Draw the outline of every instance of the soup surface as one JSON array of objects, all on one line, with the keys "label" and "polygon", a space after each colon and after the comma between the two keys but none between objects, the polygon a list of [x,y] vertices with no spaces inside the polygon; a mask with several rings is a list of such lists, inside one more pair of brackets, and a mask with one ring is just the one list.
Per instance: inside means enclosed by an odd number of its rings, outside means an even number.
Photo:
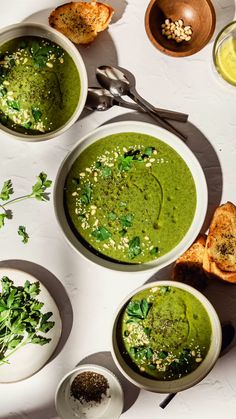
[{"label": "soup surface", "polygon": [[129,263],[143,263],[158,258],[166,253],[179,243],[189,229],[194,216],[196,205],[196,195],[195,184],[189,169],[184,161],[175,150],[162,141],[148,135],[136,133],[119,133],[100,139],[85,149],[75,161],[66,179],[64,201],[65,209],[69,222],[75,234],[96,251],[105,256],[117,261]]},{"label": "soup surface", "polygon": [[15,39],[5,44],[0,47],[0,122],[4,125],[13,130],[27,134],[36,135],[56,130],[66,123],[74,113],[78,104],[80,93],[80,77],[76,67],[72,59],[67,52],[63,50],[60,46],[44,38],[27,36]]},{"label": "soup surface", "polygon": [[121,315],[119,329],[119,339],[121,342],[121,348],[127,361],[142,374],[150,376],[158,380],[172,380],[180,378],[194,371],[203,361],[206,356],[210,346],[211,338],[211,326],[209,317],[204,307],[193,295],[186,291],[175,287],[162,286],[147,289],[135,295],[130,301]]}]

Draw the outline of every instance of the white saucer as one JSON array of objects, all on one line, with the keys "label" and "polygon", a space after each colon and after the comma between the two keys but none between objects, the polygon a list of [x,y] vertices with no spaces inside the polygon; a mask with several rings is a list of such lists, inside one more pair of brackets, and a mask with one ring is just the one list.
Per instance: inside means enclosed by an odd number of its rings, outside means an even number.
[{"label": "white saucer", "polygon": [[[0,368],[0,383],[9,383],[22,380],[31,376],[43,367],[47,362],[53,353],[58,344],[61,335],[62,325],[59,312],[55,302],[49,292],[41,282],[40,285],[40,294],[36,297],[39,301],[44,303],[42,310],[43,313],[52,312],[53,316],[49,319],[55,322],[54,326],[47,334],[41,333],[41,335],[52,339],[49,343],[42,346],[38,344],[28,344],[20,349],[10,357],[9,364],[1,365]],[[24,285],[25,281],[35,282],[39,280],[28,273],[16,269],[4,268],[0,268],[0,278],[6,276],[13,281],[14,285],[18,286],[20,285]]]},{"label": "white saucer", "polygon": [[[105,368],[98,365],[90,364],[84,364],[76,368],[63,377],[57,388],[55,398],[55,403],[57,412],[61,419],[112,419],[118,419],[122,413],[123,407],[123,390],[118,380],[112,372]],[[108,381],[109,385],[108,396],[103,399],[101,403],[88,406],[82,404],[78,401],[70,394],[70,387],[73,380],[79,373],[85,372],[86,371],[92,371],[103,375]]]}]

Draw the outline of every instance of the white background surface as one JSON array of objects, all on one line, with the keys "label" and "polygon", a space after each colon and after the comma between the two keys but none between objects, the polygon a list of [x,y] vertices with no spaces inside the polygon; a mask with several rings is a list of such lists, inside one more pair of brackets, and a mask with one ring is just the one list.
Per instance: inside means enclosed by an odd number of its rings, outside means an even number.
[{"label": "white background surface", "polygon": [[[31,378],[19,383],[0,386],[0,419],[11,418],[49,419],[57,417],[53,402],[55,390],[60,379],[87,355],[110,350],[110,337],[113,313],[126,294],[146,281],[150,274],[132,275],[107,271],[84,260],[65,243],[54,216],[52,198],[49,204],[35,201],[23,202],[14,207],[14,217],[0,232],[0,257],[2,261],[8,260],[8,265],[21,267],[33,273],[46,284],[58,303],[65,325],[65,345],[47,366]],[[210,200],[208,218],[212,215],[212,210],[221,202],[231,201],[236,203],[235,173],[236,151],[236,90],[224,87],[213,74],[211,61],[212,41],[201,51],[192,57],[177,59],[163,55],[156,50],[147,38],[143,22],[148,0],[107,0],[117,11],[108,32],[101,34],[94,44],[88,48],[82,48],[81,52],[88,70],[90,86],[95,83],[94,70],[100,64],[118,64],[129,69],[136,75],[138,91],[155,105],[188,112],[191,121],[200,131],[193,126],[188,126],[190,147],[198,157],[205,171],[208,183]],[[214,369],[207,378],[194,388],[177,395],[164,411],[158,406],[164,396],[141,391],[133,405],[122,415],[122,419],[186,418],[197,419],[201,418],[216,419],[221,418],[234,419],[236,412],[236,350],[233,343],[231,350],[218,361]],[[43,170],[54,180],[60,163],[79,138],[103,123],[124,114],[126,119],[143,119],[138,115],[118,108],[102,113],[85,113],[75,125],[64,136],[42,143],[27,144],[0,133],[0,181],[12,179],[17,196],[29,192],[37,174]],[[50,10],[63,2],[50,0],[0,0],[0,27],[27,19],[45,23]],[[223,284],[211,284],[206,293],[217,309],[222,320],[232,320],[236,325],[236,287]],[[235,18],[235,0],[214,0],[217,16],[217,30]],[[31,239],[27,245],[23,245],[16,233],[19,224],[26,225]],[[137,395],[137,391],[129,386],[126,390],[126,408]],[[103,356],[103,365],[109,357]],[[73,309],[73,325],[71,314]]]}]

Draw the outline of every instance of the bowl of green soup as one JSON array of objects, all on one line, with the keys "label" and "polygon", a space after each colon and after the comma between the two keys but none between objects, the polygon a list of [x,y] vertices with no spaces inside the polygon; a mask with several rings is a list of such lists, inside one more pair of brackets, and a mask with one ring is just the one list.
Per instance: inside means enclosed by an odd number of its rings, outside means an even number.
[{"label": "bowl of green soup", "polygon": [[200,292],[186,284],[172,281],[158,281],[143,286],[129,294],[121,304],[116,313],[112,333],[112,355],[118,367],[126,378],[138,387],[155,392],[166,393],[178,392],[187,389],[201,381],[212,369],[220,354],[222,338],[221,327],[217,313],[211,304]]},{"label": "bowl of green soup", "polygon": [[22,140],[31,141],[47,140],[63,133],[77,120],[83,109],[86,100],[88,83],[86,70],[82,59],[77,49],[64,35],[48,26],[34,23],[21,23],[0,29],[0,129]]},{"label": "bowl of green soup", "polygon": [[141,122],[130,121],[110,124],[101,127],[79,140],[60,167],[54,189],[54,200],[56,216],[66,239],[77,251],[92,262],[113,270],[135,272],[152,269],[158,269],[172,262],[189,247],[199,232],[205,217],[207,205],[207,190],[205,178],[200,165],[190,149],[174,135],[157,126]]}]

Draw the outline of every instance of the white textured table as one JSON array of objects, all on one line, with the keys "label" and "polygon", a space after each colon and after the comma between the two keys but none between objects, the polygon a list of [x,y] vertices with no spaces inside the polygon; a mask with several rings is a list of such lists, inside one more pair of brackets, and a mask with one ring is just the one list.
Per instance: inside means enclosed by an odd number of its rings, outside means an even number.
[{"label": "white textured table", "polygon": [[[49,419],[57,417],[54,407],[54,395],[57,384],[64,374],[89,355],[91,361],[109,365],[110,336],[113,313],[123,297],[148,279],[148,274],[132,275],[107,271],[86,261],[66,244],[55,220],[52,200],[46,204],[32,201],[15,206],[14,218],[0,233],[0,264],[22,268],[42,279],[54,296],[61,310],[65,328],[63,337],[64,343],[59,349],[57,356],[38,373],[25,381],[8,385],[0,385],[0,419],[12,418]],[[94,70],[100,64],[118,64],[129,69],[136,75],[138,91],[154,104],[189,113],[191,122],[194,126],[189,125],[190,139],[188,144],[200,160],[207,178],[210,197],[208,219],[212,214],[212,209],[220,203],[229,200],[236,202],[235,173],[236,163],[236,91],[224,88],[214,76],[211,65],[212,41],[200,53],[188,58],[176,59],[160,54],[150,43],[144,30],[144,14],[149,0],[107,0],[117,11],[114,22],[106,33],[101,34],[93,45],[81,50],[89,75],[90,86],[95,83]],[[125,383],[125,409],[122,419],[154,419],[159,417],[184,419],[215,418],[235,419],[236,409],[236,349],[233,344],[227,354],[220,358],[212,372],[199,385],[176,396],[164,411],[158,406],[164,396],[137,390]],[[79,138],[106,121],[124,119],[143,119],[140,115],[117,108],[103,113],[84,113],[78,122],[64,135],[48,142],[29,144],[13,139],[0,132],[0,183],[11,177],[16,191],[23,194],[29,190],[37,174],[43,170],[54,180],[60,163],[67,153]],[[53,0],[0,0],[0,27],[26,20],[45,23],[49,10],[64,2]],[[232,320],[236,326],[236,287],[223,284],[212,284],[206,293],[216,307],[222,320]],[[217,19],[217,30],[235,18],[235,0],[215,0]],[[22,244],[16,233],[19,224],[26,225],[31,239],[27,245]]]}]

